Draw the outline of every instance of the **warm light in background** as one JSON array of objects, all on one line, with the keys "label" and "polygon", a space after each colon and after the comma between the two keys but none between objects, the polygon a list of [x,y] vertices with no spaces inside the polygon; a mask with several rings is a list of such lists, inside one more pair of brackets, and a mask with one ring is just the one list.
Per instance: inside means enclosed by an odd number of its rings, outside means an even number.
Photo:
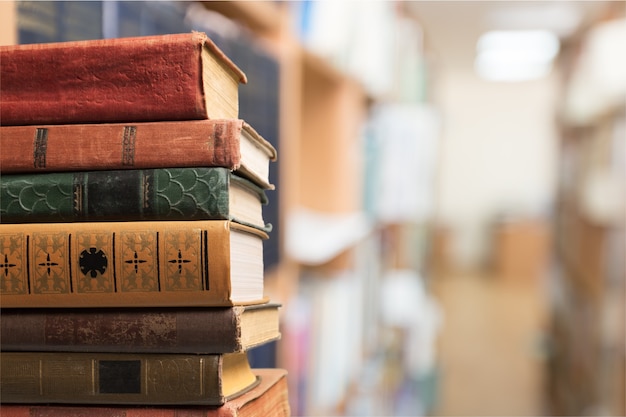
[{"label": "warm light in background", "polygon": [[512,82],[532,80],[548,75],[552,67],[552,62],[558,53],[560,44],[558,38],[550,31],[535,30],[531,31],[491,31],[482,35],[477,42],[477,55],[475,61],[475,69],[479,76],[489,81]]}]

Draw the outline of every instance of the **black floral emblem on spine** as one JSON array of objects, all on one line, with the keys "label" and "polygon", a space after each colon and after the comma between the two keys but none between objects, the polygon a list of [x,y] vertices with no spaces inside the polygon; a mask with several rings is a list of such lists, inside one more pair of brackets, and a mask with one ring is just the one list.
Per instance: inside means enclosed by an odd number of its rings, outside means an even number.
[{"label": "black floral emblem on spine", "polygon": [[85,275],[89,274],[92,278],[96,278],[99,273],[104,274],[107,268],[108,264],[108,260],[105,253],[101,250],[97,250],[94,246],[88,249],[90,250],[83,250],[80,255],[79,264],[81,272]]}]

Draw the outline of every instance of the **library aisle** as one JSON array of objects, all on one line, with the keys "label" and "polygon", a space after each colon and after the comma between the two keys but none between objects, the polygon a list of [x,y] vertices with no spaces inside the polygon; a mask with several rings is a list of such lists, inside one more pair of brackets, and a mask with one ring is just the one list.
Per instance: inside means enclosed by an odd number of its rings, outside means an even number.
[{"label": "library aisle", "polygon": [[445,320],[440,336],[440,354],[441,374],[437,407],[432,415],[441,416],[519,416],[546,415],[544,408],[544,398],[545,386],[543,342],[546,328],[547,304],[544,290],[537,284],[503,279],[499,277],[481,273],[469,274],[456,273],[443,276],[434,282],[433,290],[441,304]]}]

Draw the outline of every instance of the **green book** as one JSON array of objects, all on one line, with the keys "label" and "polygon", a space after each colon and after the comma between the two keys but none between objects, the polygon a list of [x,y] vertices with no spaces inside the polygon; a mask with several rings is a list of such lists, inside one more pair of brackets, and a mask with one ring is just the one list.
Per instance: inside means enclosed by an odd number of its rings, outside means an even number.
[{"label": "green book", "polygon": [[0,222],[7,223],[160,220],[230,220],[267,231],[272,226],[263,222],[262,206],[268,202],[264,190],[247,180],[234,174],[228,168],[208,167],[204,168],[187,168],[112,170],[81,172],[14,174],[0,175]]}]

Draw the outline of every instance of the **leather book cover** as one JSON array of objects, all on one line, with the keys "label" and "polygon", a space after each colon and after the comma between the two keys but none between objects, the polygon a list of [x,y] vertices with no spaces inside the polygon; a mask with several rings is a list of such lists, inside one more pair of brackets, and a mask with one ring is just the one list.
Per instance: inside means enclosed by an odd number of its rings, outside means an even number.
[{"label": "leather book cover", "polygon": [[263,231],[228,221],[197,220],[193,221],[159,221],[58,223],[0,224],[0,295],[3,308],[70,307],[199,306],[228,306],[236,304],[252,304],[263,300],[262,241],[268,237]]},{"label": "leather book cover", "polygon": [[1,311],[0,329],[1,351],[93,352],[113,353],[120,352],[149,353],[169,353],[206,354],[242,352],[280,338],[278,304],[265,303],[254,305],[226,307],[190,308],[117,308],[113,309],[99,308],[63,309],[59,308],[37,309],[6,308]]},{"label": "leather book cover", "polygon": [[36,352],[3,352],[0,358],[0,388],[2,392],[2,403],[23,403],[90,404],[187,405],[198,404],[218,406],[250,389],[259,382],[251,369],[245,353],[210,355],[111,353],[58,353]]},{"label": "leather book cover", "polygon": [[2,417],[258,417],[262,416],[283,417],[291,417],[291,412],[288,395],[287,372],[282,369],[253,369],[254,374],[259,378],[260,383],[241,395],[228,401],[224,405],[216,407],[194,406],[180,407],[164,406],[160,407],[148,406],[135,407],[129,406],[87,406],[2,404]]},{"label": "leather book cover", "polygon": [[238,117],[238,85],[247,82],[246,76],[203,32],[190,33],[21,45],[0,46],[0,117],[4,126],[17,125],[114,122],[230,118]]},{"label": "leather book cover", "polygon": [[[269,162],[276,160],[276,150],[247,123],[239,119],[220,119],[216,120],[193,120],[173,122],[113,123],[20,126],[0,126],[0,172],[4,174],[23,173],[166,168],[195,167],[222,167],[239,172],[265,189],[272,188],[269,182]],[[257,167],[247,166],[251,160],[250,155],[255,155]]]},{"label": "leather book cover", "polygon": [[[258,205],[259,212],[267,200],[264,190],[247,180],[236,176],[226,168],[214,168],[195,167],[134,170],[113,170],[0,175],[0,218],[3,223],[26,223],[43,222],[168,220],[235,220],[243,223],[242,219],[235,218],[236,208],[231,206],[231,186],[239,186],[255,197],[250,199]],[[262,222],[258,224],[248,224],[265,230],[266,225]]]}]

